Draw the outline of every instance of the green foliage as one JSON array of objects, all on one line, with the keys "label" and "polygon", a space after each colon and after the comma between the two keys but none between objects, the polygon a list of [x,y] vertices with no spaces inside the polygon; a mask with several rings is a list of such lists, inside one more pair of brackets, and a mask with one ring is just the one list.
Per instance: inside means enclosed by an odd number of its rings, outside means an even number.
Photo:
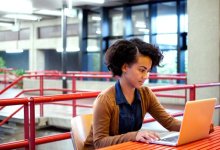
[{"label": "green foliage", "polygon": [[[1,56],[0,58],[0,68],[5,68],[5,62],[3,58]],[[2,74],[4,72],[0,70],[0,74]]]},{"label": "green foliage", "polygon": [[23,76],[21,75],[25,74],[25,70],[21,69],[17,69],[12,71],[16,76]]},{"label": "green foliage", "polygon": [[[12,71],[14,75],[18,76],[17,77],[21,76],[25,74],[25,70],[21,69],[17,69]],[[18,88],[22,89],[23,87],[23,80],[21,81],[19,81],[16,86]]]},{"label": "green foliage", "polygon": [[3,58],[1,56],[0,58],[0,68],[5,68],[5,62]]}]

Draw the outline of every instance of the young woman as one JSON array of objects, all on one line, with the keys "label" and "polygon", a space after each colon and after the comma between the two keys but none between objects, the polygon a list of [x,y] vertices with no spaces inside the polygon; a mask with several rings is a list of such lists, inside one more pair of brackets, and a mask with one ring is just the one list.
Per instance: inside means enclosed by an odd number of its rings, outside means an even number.
[{"label": "young woman", "polygon": [[113,76],[117,76],[118,80],[115,85],[107,89],[100,94],[94,102],[93,123],[89,136],[88,136],[84,145],[84,149],[94,149],[108,146],[129,141],[138,141],[147,143],[152,140],[155,140],[159,138],[156,133],[149,131],[140,131],[144,117],[148,113],[152,115],[162,126],[171,131],[179,131],[181,122],[168,114],[159,102],[153,92],[148,87],[142,86],[152,68],[158,66],[163,57],[163,56],[159,49],[150,44],[146,43],[139,39],[134,39],[130,40],[120,40],[114,43],[107,51],[105,56],[107,68],[112,72]]}]

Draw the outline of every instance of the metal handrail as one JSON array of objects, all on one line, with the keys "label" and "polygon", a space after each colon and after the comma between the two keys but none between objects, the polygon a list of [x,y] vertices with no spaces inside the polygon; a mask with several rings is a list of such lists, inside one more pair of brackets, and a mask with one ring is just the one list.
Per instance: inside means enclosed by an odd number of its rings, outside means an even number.
[{"label": "metal handrail", "polygon": [[[21,76],[14,81],[4,89],[1,92],[0,90],[0,94],[2,94],[15,85],[23,79],[26,78],[40,78],[39,83],[40,81],[40,87],[39,89],[23,90],[14,97],[19,97],[20,95],[24,93],[29,92],[39,91],[40,95],[40,96],[44,96],[43,91],[50,91],[48,90],[54,91],[58,91],[73,92],[77,92],[76,87],[76,78],[104,78],[108,79],[112,78],[112,75],[108,72],[104,73],[96,72],[93,74],[93,72],[88,72],[91,74],[81,74],[86,72],[74,72],[77,73],[81,73],[79,74],[64,74],[57,72],[55,74],[51,74],[51,72],[47,72],[47,74],[36,74],[38,73],[26,75]],[[73,86],[71,90],[67,89],[59,89],[51,88],[45,89],[43,86],[44,81],[44,77],[56,77],[60,78],[62,77],[71,78],[72,80],[72,86]],[[157,79],[168,79],[177,80],[186,79],[186,77],[178,77],[181,75],[175,76],[176,75],[168,77],[170,76],[163,77],[163,76]],[[43,108],[42,103],[40,107],[41,111],[40,115],[43,116]],[[17,113],[12,113],[12,116]],[[155,74],[152,75],[155,76]],[[16,110],[15,110],[16,112],[18,111]],[[156,79],[155,77],[154,79]],[[82,105],[81,107],[83,107]]]},{"label": "metal handrail", "polygon": [[[19,101],[15,99],[5,99],[1,101],[0,102],[0,106],[11,105],[16,105],[24,103],[26,104],[28,101],[29,105],[27,105],[29,108],[29,112],[31,113],[30,118],[30,129],[25,129],[31,131],[29,135],[29,142],[28,140],[29,146],[30,148],[34,149],[36,144],[45,143],[49,142],[56,141],[55,139],[53,140],[55,137],[60,140],[66,139],[66,138],[70,137],[69,133],[65,133],[61,136],[59,138],[59,135],[49,136],[49,140],[47,137],[40,138],[41,142],[38,142],[38,138],[35,138],[35,117],[33,117],[34,115],[34,108],[35,104],[46,102],[50,102],[61,101],[71,99],[86,98],[95,97],[100,93],[98,92],[91,92],[87,93],[83,92],[81,93],[67,94],[63,95],[47,96],[31,97],[33,98],[23,100]],[[220,84],[220,83],[207,83],[205,84],[188,85],[182,86],[173,86],[159,87],[157,90],[155,87],[151,89],[153,89],[156,91],[165,91],[170,90],[185,89],[195,89],[191,92],[195,92],[196,87],[197,88],[202,88],[206,86],[208,87],[215,86],[219,86]],[[3,147],[1,146],[5,146],[5,144],[0,144],[0,149]],[[176,113],[175,116],[181,115],[181,113]],[[153,121],[152,118],[150,118],[146,121]],[[15,141],[15,145],[12,144],[10,148],[13,146],[17,145]],[[220,108],[217,104],[216,109],[219,108]],[[25,117],[25,118],[28,117],[27,113]],[[23,144],[24,146],[24,142],[23,140]],[[189,99],[192,100],[194,99]]]},{"label": "metal handrail", "polygon": [[22,80],[24,76],[21,76],[19,77],[10,84],[4,88],[4,89],[0,91],[0,96],[2,94],[15,85],[20,81]]}]

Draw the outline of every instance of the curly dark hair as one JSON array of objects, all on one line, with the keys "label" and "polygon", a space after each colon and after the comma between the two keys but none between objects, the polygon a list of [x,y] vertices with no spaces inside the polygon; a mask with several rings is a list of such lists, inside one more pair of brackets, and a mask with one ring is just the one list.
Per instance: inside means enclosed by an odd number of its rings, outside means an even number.
[{"label": "curly dark hair", "polygon": [[163,55],[161,51],[160,52],[159,48],[151,44],[145,42],[140,39],[136,38],[131,39],[128,41],[131,41],[138,49],[140,54],[141,54],[145,56],[149,56],[150,57],[152,61],[152,65],[151,69],[156,66],[160,66],[160,62],[162,61],[164,56]]},{"label": "curly dark hair", "polygon": [[133,38],[135,39],[127,40],[119,40],[117,41],[107,49],[105,56],[105,62],[108,68],[113,74],[113,76],[121,76],[122,74],[122,69],[121,69],[124,64],[126,64],[130,65],[137,62],[137,57],[138,53],[145,56],[149,56],[151,58],[152,62],[152,68],[155,66],[159,65],[160,62],[163,58],[163,56],[160,50],[156,47],[137,38]]}]

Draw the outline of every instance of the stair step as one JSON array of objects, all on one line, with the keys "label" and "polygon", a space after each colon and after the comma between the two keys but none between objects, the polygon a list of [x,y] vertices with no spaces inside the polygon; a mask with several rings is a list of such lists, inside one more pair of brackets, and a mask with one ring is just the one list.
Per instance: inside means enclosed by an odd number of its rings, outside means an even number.
[{"label": "stair step", "polygon": [[15,132],[19,129],[15,126],[11,126],[7,124],[3,124],[5,125],[0,126],[0,132],[2,132],[6,134],[12,134],[17,133]]}]

